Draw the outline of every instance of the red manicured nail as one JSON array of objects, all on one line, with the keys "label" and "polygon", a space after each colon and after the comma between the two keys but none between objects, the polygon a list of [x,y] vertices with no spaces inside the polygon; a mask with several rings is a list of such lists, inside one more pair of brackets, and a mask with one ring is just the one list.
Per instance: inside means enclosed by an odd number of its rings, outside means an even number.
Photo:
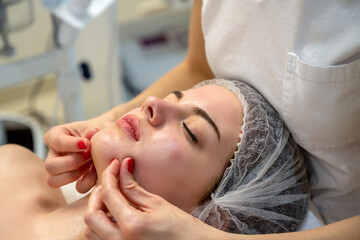
[{"label": "red manicured nail", "polygon": [[113,158],[109,164],[110,166],[112,162],[116,160],[115,157],[114,160]]},{"label": "red manicured nail", "polygon": [[84,160],[90,159],[91,157],[91,151],[89,150],[85,151],[82,153],[82,155]]},{"label": "red manicured nail", "polygon": [[134,161],[131,157],[131,159],[129,159],[128,164],[128,169],[129,173],[131,173],[132,174],[134,170]]},{"label": "red manicured nail", "polygon": [[81,149],[86,149],[87,148],[83,140],[82,140],[78,142],[78,148]]}]

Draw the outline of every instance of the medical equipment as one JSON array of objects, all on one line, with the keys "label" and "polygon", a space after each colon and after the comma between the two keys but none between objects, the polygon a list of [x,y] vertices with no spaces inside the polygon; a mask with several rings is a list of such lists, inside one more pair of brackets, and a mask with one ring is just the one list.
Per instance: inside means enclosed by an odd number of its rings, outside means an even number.
[{"label": "medical equipment", "polygon": [[305,163],[299,148],[290,135],[289,131],[278,114],[268,102],[252,87],[240,81],[229,81],[221,79],[216,79],[203,82],[195,86],[196,87],[212,84],[223,86],[233,92],[242,104],[244,112],[242,131],[239,135],[240,139],[237,150],[230,162],[230,166],[226,169],[222,179],[212,194],[210,199],[193,211],[192,215],[212,226],[228,232],[251,234],[258,234],[297,231],[305,217],[308,205],[308,186]]},{"label": "medical equipment", "polygon": [[[43,132],[39,123],[32,118],[20,113],[2,111],[0,114],[0,146],[7,143],[11,142],[13,141],[9,141],[9,133],[15,129],[18,130],[20,129],[23,130],[22,133],[27,132],[31,135],[31,141],[28,146],[25,144],[20,144],[26,146],[42,159],[45,159],[46,155],[46,149],[43,143]],[[29,139],[22,135],[22,139]]]},{"label": "medical equipment", "polygon": [[187,48],[188,27],[191,9],[186,5],[179,7],[172,7],[146,15],[146,14],[136,19],[123,22],[119,24],[120,34],[120,41],[121,57],[124,75],[123,82],[126,91],[123,93],[124,101],[128,101],[139,93],[164,74],[170,69],[174,67],[182,61],[186,54]]},{"label": "medical equipment", "polygon": [[[57,94],[59,98],[63,103],[66,122],[82,120],[85,118],[82,100],[82,87],[78,65],[75,58],[74,48],[74,44],[80,31],[88,24],[91,19],[96,17],[112,4],[115,0],[101,1],[96,0],[86,1],[75,1],[71,0],[55,1],[48,1],[44,0],[43,2],[53,14],[54,39],[55,45],[53,49],[44,53],[16,61],[11,61],[0,66],[0,88],[3,88],[21,83],[44,76],[50,73],[57,74]],[[41,145],[41,149],[45,148],[43,138],[36,137],[41,130],[33,119],[22,115],[8,112],[1,112],[0,124],[2,125],[0,138],[1,144],[7,143],[6,129],[14,127],[30,129],[33,139],[35,153],[45,160],[45,150],[39,150]],[[29,14],[21,14],[23,12],[9,11],[12,5],[7,4],[6,11],[3,9],[6,14],[6,18],[10,21],[2,21],[4,29],[19,29],[23,28],[31,23],[33,18],[30,10],[28,10]],[[8,19],[21,19],[21,15],[25,17],[29,15],[28,20],[21,24],[11,24],[17,21],[11,21]],[[1,0],[0,4],[19,2],[19,0],[7,1]],[[30,5],[31,7],[31,0],[25,0]]]},{"label": "medical equipment", "polygon": [[8,38],[9,32],[19,31],[29,26],[34,22],[34,18],[32,2],[31,0],[0,0],[0,30],[1,38],[3,42],[3,45],[0,50],[0,55],[6,56],[10,56],[14,55],[15,51],[14,47],[11,44]]},{"label": "medical equipment", "polygon": [[63,102],[65,113],[66,121],[70,122],[84,119],[84,111],[82,101],[82,88],[79,73],[78,65],[75,59],[74,44],[79,31],[87,25],[90,19],[97,16],[111,4],[114,3],[114,0],[100,1],[102,0],[88,0],[48,1],[44,0],[44,4],[57,17],[56,30],[56,37],[55,41],[57,44],[56,48],[49,52],[26,59],[0,66],[0,88],[20,83],[51,73],[58,73],[58,95]]}]

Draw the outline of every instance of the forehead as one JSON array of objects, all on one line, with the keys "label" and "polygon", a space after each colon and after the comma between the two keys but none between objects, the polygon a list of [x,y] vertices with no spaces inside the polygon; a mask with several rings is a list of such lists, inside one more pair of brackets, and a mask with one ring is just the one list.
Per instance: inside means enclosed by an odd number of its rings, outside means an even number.
[{"label": "forehead", "polygon": [[187,90],[185,95],[186,95],[188,99],[195,102],[203,105],[204,106],[208,106],[217,105],[226,106],[230,108],[236,107],[237,103],[241,103],[240,102],[236,96],[229,90],[221,86],[215,85],[207,85],[198,88],[192,89]]},{"label": "forehead", "polygon": [[[241,104],[237,96],[229,90],[221,86],[215,85],[208,85],[193,89],[185,91],[184,97],[184,101],[189,102],[204,109],[210,116],[214,121],[214,122],[224,126],[229,125],[233,126],[236,125],[241,125],[243,113],[243,109]],[[227,124],[222,124],[225,122]]]}]

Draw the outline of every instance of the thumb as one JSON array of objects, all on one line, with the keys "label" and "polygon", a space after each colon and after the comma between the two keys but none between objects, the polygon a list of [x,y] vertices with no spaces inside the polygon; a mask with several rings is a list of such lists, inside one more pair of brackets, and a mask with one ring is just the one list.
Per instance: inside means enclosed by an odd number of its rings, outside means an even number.
[{"label": "thumb", "polygon": [[120,186],[119,186],[122,193],[129,201],[140,208],[148,208],[153,207],[154,195],[148,192],[139,185],[135,180],[132,174],[135,168],[135,163],[133,159],[131,158],[127,158],[122,161],[120,169]]}]

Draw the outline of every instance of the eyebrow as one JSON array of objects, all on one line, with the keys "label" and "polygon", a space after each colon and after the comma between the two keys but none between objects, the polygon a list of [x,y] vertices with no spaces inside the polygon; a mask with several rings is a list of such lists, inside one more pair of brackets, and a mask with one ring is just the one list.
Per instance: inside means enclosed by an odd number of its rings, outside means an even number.
[{"label": "eyebrow", "polygon": [[[192,112],[206,120],[213,128],[215,131],[217,135],[219,142],[220,140],[220,133],[217,126],[210,116],[209,116],[205,110],[199,107],[194,107],[190,110],[192,110]],[[179,91],[173,91],[172,93],[180,100],[183,96],[183,93]]]}]

